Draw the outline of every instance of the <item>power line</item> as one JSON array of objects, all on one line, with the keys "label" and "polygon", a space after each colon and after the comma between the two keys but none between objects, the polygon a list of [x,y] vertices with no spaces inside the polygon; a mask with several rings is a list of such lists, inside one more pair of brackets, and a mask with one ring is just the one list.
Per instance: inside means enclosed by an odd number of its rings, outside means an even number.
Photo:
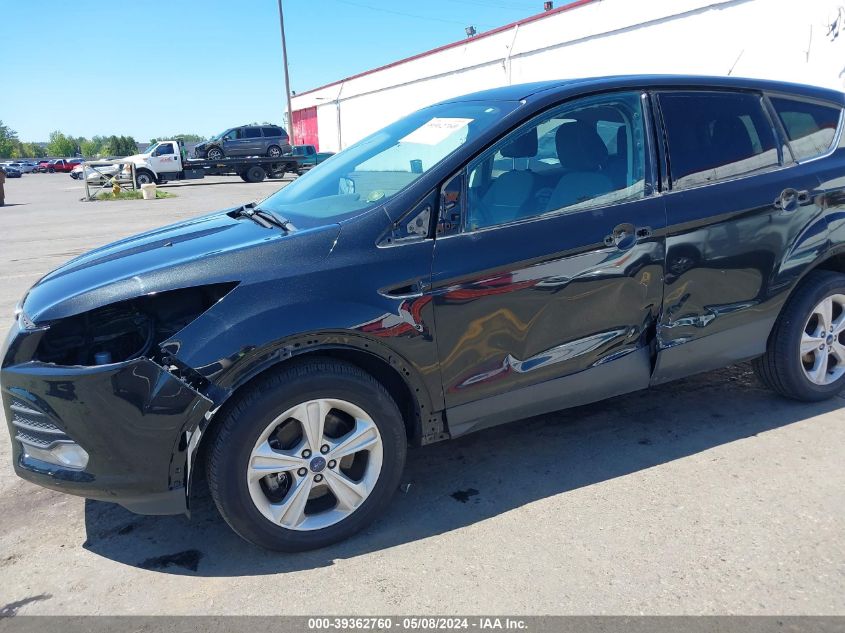
[{"label": "power line", "polygon": [[505,10],[522,13],[531,12],[536,13],[543,8],[538,2],[532,1],[521,6],[517,6],[512,3],[504,2],[490,2],[482,0],[447,0],[451,2],[474,6],[496,9]]},{"label": "power line", "polygon": [[[467,26],[464,22],[414,14],[369,5],[349,0],[334,0],[337,2],[373,11],[378,11],[395,15],[417,19],[433,21],[443,23],[454,24],[462,26]],[[485,24],[474,22],[476,25],[488,28],[495,28],[495,25]]]}]

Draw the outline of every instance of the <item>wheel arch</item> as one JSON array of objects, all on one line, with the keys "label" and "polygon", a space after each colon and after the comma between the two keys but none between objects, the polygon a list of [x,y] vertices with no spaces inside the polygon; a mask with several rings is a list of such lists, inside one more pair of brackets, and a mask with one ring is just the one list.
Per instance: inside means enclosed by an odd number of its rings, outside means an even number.
[{"label": "wheel arch", "polygon": [[812,272],[819,270],[825,270],[845,274],[845,244],[841,244],[829,249],[822,255],[813,262],[804,268],[792,284],[783,302],[778,310],[777,314],[766,336],[767,345],[775,329],[774,325],[786,306],[794,296],[805,280]]},{"label": "wheel arch", "polygon": [[139,174],[145,173],[151,176],[154,183],[158,183],[158,177],[156,173],[149,167],[144,167],[136,168],[135,172],[136,182],[137,184],[137,178]]},{"label": "wheel arch", "polygon": [[329,358],[347,362],[358,367],[372,376],[384,386],[395,400],[402,414],[409,442],[414,445],[421,445],[424,426],[423,421],[439,415],[434,406],[431,395],[416,368],[401,356],[380,342],[360,336],[346,336],[341,339],[335,334],[324,333],[299,336],[275,347],[271,352],[261,354],[240,371],[227,388],[225,397],[218,404],[218,409],[209,421],[206,431],[213,426],[220,413],[248,387],[268,373],[294,363],[298,363],[315,358]]}]

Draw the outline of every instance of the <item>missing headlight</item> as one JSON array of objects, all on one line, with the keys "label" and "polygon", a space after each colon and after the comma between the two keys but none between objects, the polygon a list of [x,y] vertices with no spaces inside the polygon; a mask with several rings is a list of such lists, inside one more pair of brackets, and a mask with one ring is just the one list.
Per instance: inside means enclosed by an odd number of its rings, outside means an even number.
[{"label": "missing headlight", "polygon": [[228,283],[180,289],[148,295],[108,305],[52,323],[40,342],[35,355],[35,360],[60,365],[93,365],[122,362],[144,356],[154,358],[159,355],[157,345],[182,329],[229,292],[236,284]]}]

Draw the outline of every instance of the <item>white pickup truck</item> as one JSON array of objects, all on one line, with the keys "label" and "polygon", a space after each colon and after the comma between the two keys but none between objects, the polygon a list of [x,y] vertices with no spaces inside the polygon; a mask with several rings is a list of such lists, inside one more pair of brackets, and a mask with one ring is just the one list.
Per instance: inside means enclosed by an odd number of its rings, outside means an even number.
[{"label": "white pickup truck", "polygon": [[[287,155],[273,158],[267,157],[250,157],[224,158],[219,160],[199,159],[188,159],[183,142],[178,140],[158,141],[143,153],[127,157],[121,160],[134,165],[136,184],[160,183],[177,180],[197,179],[212,175],[237,175],[247,182],[261,182],[267,177],[281,177],[286,173],[298,173],[302,167],[301,158],[293,155]],[[131,170],[128,164],[124,167],[123,174],[128,177]]]}]

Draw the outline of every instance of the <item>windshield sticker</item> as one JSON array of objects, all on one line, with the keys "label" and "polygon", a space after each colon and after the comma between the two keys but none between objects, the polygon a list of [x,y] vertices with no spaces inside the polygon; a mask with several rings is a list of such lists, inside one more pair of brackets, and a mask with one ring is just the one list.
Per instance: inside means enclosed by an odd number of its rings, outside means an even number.
[{"label": "windshield sticker", "polygon": [[400,142],[421,144],[428,145],[436,145],[442,142],[455,132],[465,127],[475,119],[468,118],[445,118],[435,117],[400,140]]}]

